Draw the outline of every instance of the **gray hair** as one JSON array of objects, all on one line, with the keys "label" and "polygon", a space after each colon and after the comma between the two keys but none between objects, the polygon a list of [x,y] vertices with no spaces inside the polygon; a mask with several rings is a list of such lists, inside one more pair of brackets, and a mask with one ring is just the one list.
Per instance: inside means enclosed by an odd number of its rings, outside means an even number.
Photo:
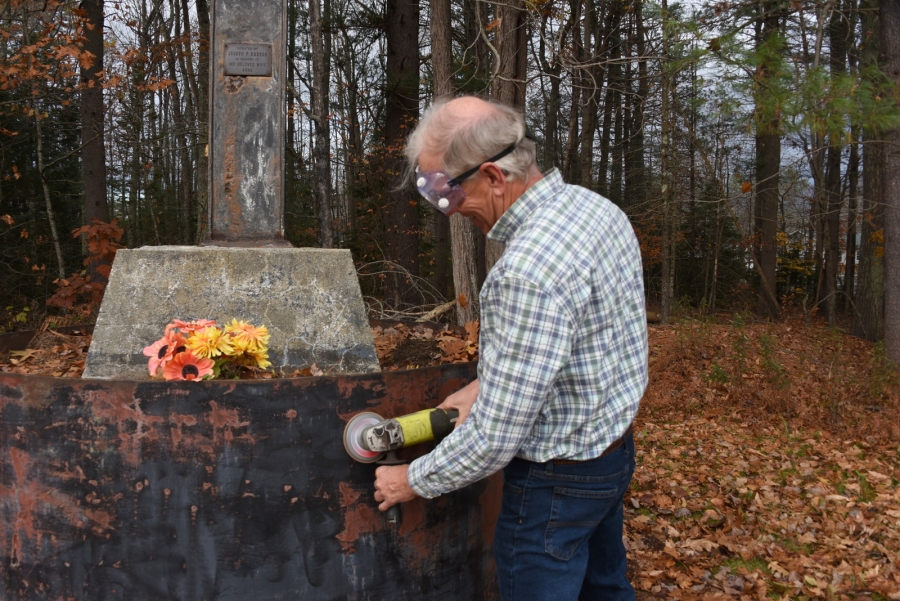
[{"label": "gray hair", "polygon": [[409,176],[414,177],[418,157],[424,153],[435,154],[443,157],[443,168],[451,176],[459,175],[514,144],[519,143],[513,152],[495,162],[513,180],[527,181],[530,169],[536,164],[536,143],[531,139],[525,137],[527,131],[523,115],[511,107],[499,103],[488,101],[493,110],[475,119],[460,119],[450,111],[442,110],[450,100],[439,100],[425,110],[415,130],[411,134],[404,152],[409,164]]}]

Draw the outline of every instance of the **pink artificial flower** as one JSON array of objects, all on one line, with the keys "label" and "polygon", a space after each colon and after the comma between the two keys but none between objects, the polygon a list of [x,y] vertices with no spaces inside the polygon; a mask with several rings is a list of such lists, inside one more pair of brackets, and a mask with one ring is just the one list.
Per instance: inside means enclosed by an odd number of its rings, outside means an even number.
[{"label": "pink artificial flower", "polygon": [[174,358],[166,364],[163,370],[163,375],[166,380],[199,380],[206,376],[212,376],[214,363],[211,359],[199,358],[194,355],[189,351],[177,353]]},{"label": "pink artificial flower", "polygon": [[146,347],[142,350],[144,355],[150,357],[148,364],[148,370],[151,377],[158,375],[159,369],[165,366],[175,355],[184,351],[186,339],[180,333],[167,330],[161,339]]}]

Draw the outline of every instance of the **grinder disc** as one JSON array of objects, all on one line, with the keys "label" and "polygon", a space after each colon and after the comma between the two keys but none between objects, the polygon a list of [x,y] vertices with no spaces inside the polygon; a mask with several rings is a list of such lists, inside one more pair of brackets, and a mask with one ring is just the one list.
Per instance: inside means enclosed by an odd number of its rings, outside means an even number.
[{"label": "grinder disc", "polygon": [[372,463],[380,459],[383,453],[370,451],[361,444],[361,435],[366,429],[383,421],[383,417],[371,412],[364,412],[354,416],[346,425],[343,435],[343,443],[345,449],[351,457],[357,461],[364,463]]}]

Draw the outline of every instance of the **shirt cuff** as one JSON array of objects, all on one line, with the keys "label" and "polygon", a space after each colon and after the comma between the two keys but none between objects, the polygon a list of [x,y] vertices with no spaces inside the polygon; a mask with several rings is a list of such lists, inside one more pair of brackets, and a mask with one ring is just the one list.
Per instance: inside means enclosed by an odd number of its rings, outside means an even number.
[{"label": "shirt cuff", "polygon": [[433,462],[429,454],[415,459],[410,465],[408,472],[408,482],[413,491],[420,496],[427,499],[432,499],[441,495],[442,491],[437,487],[431,486],[427,481],[427,477],[433,474]]}]

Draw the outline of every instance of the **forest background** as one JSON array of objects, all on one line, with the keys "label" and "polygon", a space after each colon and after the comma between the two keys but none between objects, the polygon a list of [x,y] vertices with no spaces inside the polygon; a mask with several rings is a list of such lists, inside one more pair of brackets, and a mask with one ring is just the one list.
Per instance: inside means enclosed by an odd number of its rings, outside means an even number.
[{"label": "forest background", "polygon": [[[883,343],[888,358],[900,359],[900,30],[899,0],[776,0],[673,3],[582,0],[431,1],[288,0],[288,82],[286,132],[286,236],[294,245],[351,248],[370,309],[380,317],[404,317],[452,306],[459,324],[478,318],[477,289],[501,251],[459,216],[446,218],[430,209],[403,180],[402,147],[423,106],[440,97],[469,92],[521,107],[538,142],[541,168],[559,167],[566,180],[600,192],[628,213],[641,242],[648,304],[665,324],[677,311],[752,312],[775,321],[793,310],[847,325],[858,336]],[[196,244],[208,237],[209,0],[5,0],[0,18],[0,329],[32,326],[51,306],[95,310],[114,245]]]}]

